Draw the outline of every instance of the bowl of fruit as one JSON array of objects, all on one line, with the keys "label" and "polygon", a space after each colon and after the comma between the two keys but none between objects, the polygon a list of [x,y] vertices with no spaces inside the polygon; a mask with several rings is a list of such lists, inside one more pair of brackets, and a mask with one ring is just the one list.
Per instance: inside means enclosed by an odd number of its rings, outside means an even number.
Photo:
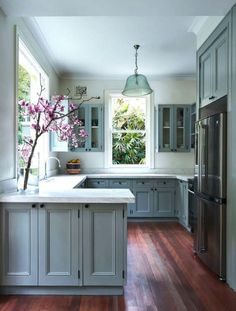
[{"label": "bowl of fruit", "polygon": [[79,174],[80,172],[80,160],[78,159],[73,159],[71,160],[70,160],[66,163],[67,173],[70,174]]}]

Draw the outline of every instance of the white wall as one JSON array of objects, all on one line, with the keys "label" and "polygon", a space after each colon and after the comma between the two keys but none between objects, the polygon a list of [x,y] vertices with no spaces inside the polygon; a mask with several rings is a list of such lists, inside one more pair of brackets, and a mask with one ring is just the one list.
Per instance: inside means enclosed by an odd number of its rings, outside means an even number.
[{"label": "white wall", "polygon": [[15,58],[16,54],[15,43],[15,26],[16,24],[24,35],[25,40],[32,53],[49,76],[50,80],[50,92],[55,93],[58,89],[58,78],[52,67],[47,60],[31,33],[27,28],[21,18],[16,18],[6,17],[0,8],[0,46],[1,44],[0,53],[0,181],[16,178],[16,174],[16,109],[15,82],[15,69],[16,65]]},{"label": "white wall", "polygon": [[[163,104],[190,104],[196,102],[196,81],[193,79],[165,79],[158,81],[149,81],[154,91],[154,105]],[[72,97],[75,85],[87,86],[88,92],[88,98],[92,96],[101,96],[100,100],[93,101],[99,103],[104,103],[104,90],[122,90],[125,82],[124,80],[88,80],[66,79],[60,79],[60,91],[62,94],[66,92],[67,86],[71,91]],[[184,172],[188,173],[193,171],[194,159],[193,153],[159,153],[155,152],[155,167],[158,171],[178,173]],[[60,159],[64,168],[66,163],[70,159],[79,157],[81,160],[81,167],[85,170],[93,169],[94,171],[98,169],[104,169],[105,165],[104,152],[84,153],[69,152],[67,153],[57,153]]]}]

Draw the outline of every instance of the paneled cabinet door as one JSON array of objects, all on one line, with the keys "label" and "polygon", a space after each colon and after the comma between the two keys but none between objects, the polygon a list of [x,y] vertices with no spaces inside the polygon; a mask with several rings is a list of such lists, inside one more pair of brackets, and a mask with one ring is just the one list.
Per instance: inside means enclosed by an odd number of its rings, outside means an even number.
[{"label": "paneled cabinet door", "polygon": [[228,34],[227,30],[225,30],[216,41],[213,45],[212,50],[213,48],[213,62],[214,66],[213,83],[213,94],[215,98],[219,98],[225,95],[227,95],[228,79]]},{"label": "paneled cabinet door", "polygon": [[59,286],[82,285],[80,273],[82,262],[80,257],[82,253],[82,230],[80,214],[80,207],[76,207],[72,204],[55,204],[41,204],[39,208],[39,285],[50,285]]},{"label": "paneled cabinet door", "polygon": [[200,89],[200,108],[214,101],[223,96],[227,95],[228,89],[228,33],[227,27],[223,32],[220,33],[218,37],[214,42],[208,49],[200,55],[199,60],[199,67]]},{"label": "paneled cabinet door", "polygon": [[166,152],[173,151],[173,121],[174,123],[173,114],[173,110],[172,105],[160,105],[158,111],[158,125],[159,123],[158,130],[158,137],[159,151]]},{"label": "paneled cabinet door", "polygon": [[37,231],[37,209],[35,204],[19,203],[1,203],[1,249],[2,247],[1,256],[1,285],[9,286],[20,285],[37,285],[37,262],[38,254]]},{"label": "paneled cabinet door", "polygon": [[123,234],[126,224],[123,217],[123,205],[115,204],[85,204],[83,208],[83,242],[84,240],[83,249],[83,277],[85,286],[95,285],[106,286],[122,286],[124,282],[123,275],[123,270],[125,270],[126,261],[125,254],[124,236]]},{"label": "paneled cabinet door", "polygon": [[173,142],[174,140],[173,150],[176,152],[185,152],[190,151],[190,105],[173,105],[174,116],[173,133]]},{"label": "paneled cabinet door", "polygon": [[168,189],[162,188],[164,189],[158,189],[155,191],[154,208],[154,216],[161,217],[172,217],[174,216],[175,202],[175,190],[173,189]]},{"label": "paneled cabinet door", "polygon": [[181,181],[179,181],[179,190],[178,188],[179,194],[179,220],[182,225],[187,228],[188,226],[188,186],[187,182]]},{"label": "paneled cabinet door", "polygon": [[151,188],[134,187],[133,192],[133,193],[135,197],[135,204],[130,204],[129,213],[131,216],[136,217],[152,217],[153,215],[154,192],[154,190],[155,189]]}]

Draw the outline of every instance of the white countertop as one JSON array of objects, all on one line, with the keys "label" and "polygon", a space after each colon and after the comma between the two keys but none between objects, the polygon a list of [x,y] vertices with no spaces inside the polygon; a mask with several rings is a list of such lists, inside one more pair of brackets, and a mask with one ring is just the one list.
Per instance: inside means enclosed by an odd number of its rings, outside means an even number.
[{"label": "white countertop", "polygon": [[48,202],[61,203],[134,203],[135,201],[134,195],[127,189],[94,189],[74,188],[88,178],[128,178],[132,179],[137,178],[160,178],[177,179],[186,181],[194,176],[188,175],[161,174],[147,173],[140,173],[134,174],[132,173],[122,174],[113,173],[105,174],[89,174],[67,175],[58,175],[40,182],[40,189],[39,193],[33,194],[24,194],[17,192],[11,192],[0,195],[0,202],[35,202],[44,203]]},{"label": "white countertop", "polygon": [[127,189],[73,189],[62,191],[57,190],[53,191],[52,190],[46,191],[41,189],[39,193],[33,194],[24,194],[17,192],[8,193],[0,196],[0,202],[4,202],[35,203],[135,203],[135,198],[131,191]]}]

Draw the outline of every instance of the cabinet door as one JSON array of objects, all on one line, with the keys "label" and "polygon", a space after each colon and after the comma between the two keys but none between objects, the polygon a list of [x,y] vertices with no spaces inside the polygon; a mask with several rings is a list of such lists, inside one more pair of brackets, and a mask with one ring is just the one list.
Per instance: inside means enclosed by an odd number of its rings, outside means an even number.
[{"label": "cabinet door", "polygon": [[80,208],[71,204],[46,204],[44,205],[40,205],[39,214],[39,285],[46,285],[63,286],[78,285],[82,285],[80,274],[82,261],[81,261],[80,257],[82,253],[81,249],[82,245],[82,228],[80,219]]},{"label": "cabinet door", "polygon": [[114,188],[131,189],[131,185],[132,181],[131,180],[123,179],[113,179],[109,181],[109,186],[110,188]]},{"label": "cabinet door", "polygon": [[212,49],[213,51],[213,61],[214,65],[213,76],[213,94],[212,94],[215,98],[219,98],[225,95],[227,95],[228,79],[228,33],[226,29],[219,37],[213,45]]},{"label": "cabinet door", "polygon": [[174,112],[173,133],[174,146],[173,148],[175,152],[186,152],[190,151],[190,107],[189,105],[175,106],[174,104],[173,108]]},{"label": "cabinet door", "polygon": [[135,197],[135,204],[132,204],[131,208],[130,206],[130,212],[133,217],[152,217],[153,215],[153,207],[154,189],[152,188],[134,187],[133,193]]},{"label": "cabinet door", "polygon": [[187,228],[188,226],[188,186],[187,182],[181,181],[179,181],[179,190],[180,194],[179,209],[179,220],[182,225]]},{"label": "cabinet door", "polygon": [[88,147],[88,138],[84,139],[80,139],[79,136],[80,131],[83,130],[84,130],[89,133],[88,113],[88,111],[87,106],[83,106],[83,105],[79,108],[78,113],[78,118],[82,124],[74,126],[74,130],[76,134],[78,137],[78,146],[77,148],[71,147],[70,150],[73,151],[85,151]]},{"label": "cabinet door", "polygon": [[213,93],[212,95],[213,83],[213,55],[212,50],[210,47],[206,52],[202,54],[200,58],[199,63],[200,69],[199,67],[200,77],[200,107],[202,107],[208,104],[212,99]]},{"label": "cabinet door", "polygon": [[1,285],[11,286],[12,285],[37,285],[37,262],[38,254],[37,231],[37,210],[36,205],[33,205],[25,203],[5,203],[1,205],[1,260]]},{"label": "cabinet door", "polygon": [[174,151],[173,150],[173,137],[172,133],[173,129],[173,112],[172,105],[166,106],[168,105],[160,105],[158,111],[158,146],[159,146],[158,150],[164,152]]},{"label": "cabinet door", "polygon": [[108,286],[112,285],[115,286],[122,286],[124,282],[123,276],[123,272],[125,264],[125,256],[124,249],[127,245],[124,245],[124,229],[125,225],[123,215],[123,205],[115,204],[92,204],[84,206],[83,211],[83,259],[84,266],[83,267],[84,274],[83,275],[85,286],[93,285]]},{"label": "cabinet door", "polygon": [[[50,138],[50,151],[53,152],[68,151],[68,141],[60,141],[56,132],[51,132],[50,130],[49,134]],[[68,100],[64,100],[60,103],[64,106],[64,113],[67,113],[68,111]],[[65,120],[67,120],[68,121],[66,117]]]},{"label": "cabinet door", "polygon": [[88,148],[86,151],[98,152],[103,150],[103,108],[101,104],[96,104],[98,105],[90,105],[88,106],[89,112],[89,121],[88,119],[89,127]]},{"label": "cabinet door", "polygon": [[175,194],[175,190],[173,189],[166,189],[162,188],[164,189],[158,189],[155,191],[154,208],[154,216],[161,217],[172,217],[174,216],[175,202],[175,197],[174,199]]}]

